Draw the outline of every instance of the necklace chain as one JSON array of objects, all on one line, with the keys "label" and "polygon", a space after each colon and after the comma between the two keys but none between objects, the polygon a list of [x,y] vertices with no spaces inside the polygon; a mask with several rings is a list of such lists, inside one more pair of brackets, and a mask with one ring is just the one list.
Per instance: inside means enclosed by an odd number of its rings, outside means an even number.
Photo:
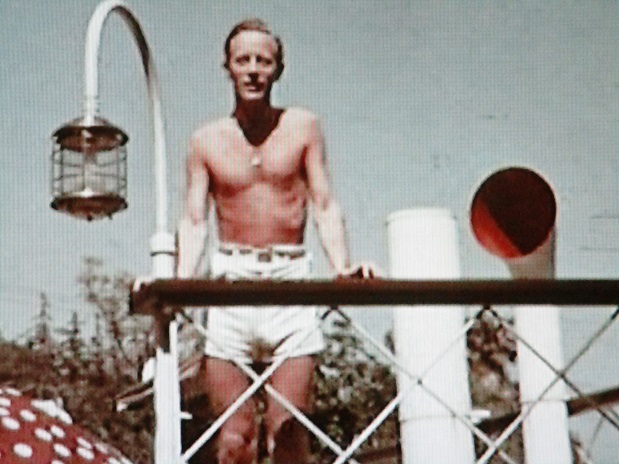
[{"label": "necklace chain", "polygon": [[[250,164],[252,168],[257,169],[261,167],[263,163],[263,159],[262,155],[257,147],[252,146],[251,151]],[[238,124],[241,129],[244,133],[251,132],[251,125],[247,128],[244,129],[240,119],[236,118]],[[269,126],[271,126],[273,122],[271,120],[275,119],[275,114],[269,114],[269,120],[270,118]]]}]

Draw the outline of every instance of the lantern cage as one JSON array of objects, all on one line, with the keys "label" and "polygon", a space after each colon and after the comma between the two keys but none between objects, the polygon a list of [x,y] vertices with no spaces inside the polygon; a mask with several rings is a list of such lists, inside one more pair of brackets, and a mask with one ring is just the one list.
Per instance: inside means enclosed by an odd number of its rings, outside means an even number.
[{"label": "lantern cage", "polygon": [[126,144],[129,138],[124,132],[101,117],[83,117],[69,122],[55,131],[52,137],[53,146],[52,153],[52,208],[76,217],[89,220],[111,217],[115,213],[127,208],[127,159]]}]

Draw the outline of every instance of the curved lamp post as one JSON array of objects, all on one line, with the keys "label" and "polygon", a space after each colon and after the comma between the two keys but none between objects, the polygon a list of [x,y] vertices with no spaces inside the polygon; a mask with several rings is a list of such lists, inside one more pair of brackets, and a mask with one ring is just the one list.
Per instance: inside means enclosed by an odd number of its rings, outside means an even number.
[{"label": "curved lamp post", "polygon": [[[174,262],[175,246],[174,237],[168,230],[167,190],[166,181],[166,154],[159,88],[156,72],[151,53],[142,30],[135,16],[123,2],[115,0],[107,0],[98,5],[88,24],[85,54],[85,99],[84,116],[71,121],[56,130],[53,135],[52,170],[52,208],[76,217],[91,220],[111,216],[127,207],[126,146],[128,135],[98,115],[98,66],[101,32],[106,20],[111,13],[118,13],[130,29],[139,49],[147,81],[153,119],[156,191],[156,230],[151,239],[152,278],[174,278]],[[155,448],[155,460],[157,464],[177,463],[181,452],[180,431],[180,400],[176,338],[176,323],[169,317],[163,316],[156,319],[157,335],[156,369],[154,382],[156,425]]]}]

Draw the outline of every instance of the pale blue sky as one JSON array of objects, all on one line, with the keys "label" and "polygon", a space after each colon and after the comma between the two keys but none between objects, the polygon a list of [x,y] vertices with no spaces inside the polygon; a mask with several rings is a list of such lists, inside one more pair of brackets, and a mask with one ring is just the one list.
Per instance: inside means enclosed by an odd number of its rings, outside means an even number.
[{"label": "pale blue sky", "polygon": [[[296,2],[290,1],[129,1],[144,29],[160,76],[167,136],[171,223],[179,217],[184,178],[183,164],[189,133],[203,121],[231,111],[231,92],[221,66],[223,41],[232,24],[249,16],[262,16],[283,37],[287,68],[275,93],[276,104],[306,106],[322,116],[334,185],[348,218],[353,258],[373,260],[387,268],[385,222],[388,213],[404,208],[435,206],[451,209],[458,221],[462,268],[464,277],[508,278],[506,267],[476,246],[468,226],[468,206],[475,188],[492,172],[510,165],[528,166],[546,177],[555,190],[559,206],[557,264],[559,277],[619,278],[617,155],[619,144],[619,2],[607,1],[427,1],[421,2],[364,0]],[[50,134],[60,125],[80,114],[82,105],[83,51],[86,25],[97,3],[91,0],[1,0],[0,5],[0,167],[0,329],[5,336],[15,336],[31,325],[39,306],[39,292],[48,293],[55,324],[66,324],[73,309],[83,309],[79,316],[86,322],[93,317],[81,302],[76,280],[83,255],[101,256],[110,271],[125,270],[138,276],[149,273],[148,240],[155,224],[151,126],[143,74],[130,35],[118,18],[111,18],[105,30],[101,59],[101,114],[129,133],[129,209],[110,220],[87,224],[56,213],[50,209]],[[586,391],[618,385],[619,356],[615,356],[619,329],[614,328],[573,373]],[[565,351],[569,357],[608,310],[563,311]],[[380,333],[390,325],[386,310],[365,310],[361,319]],[[619,454],[610,431],[597,452],[599,458]],[[592,431],[589,420],[572,421],[585,438]],[[319,274],[326,275],[325,259],[318,259]],[[310,245],[316,246],[315,234],[310,233]]]}]

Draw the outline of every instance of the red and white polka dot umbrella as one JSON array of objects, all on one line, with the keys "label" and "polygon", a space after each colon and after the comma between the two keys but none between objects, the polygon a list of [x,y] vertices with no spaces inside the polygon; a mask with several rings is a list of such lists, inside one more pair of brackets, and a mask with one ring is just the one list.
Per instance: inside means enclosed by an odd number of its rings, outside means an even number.
[{"label": "red and white polka dot umbrella", "polygon": [[23,395],[18,390],[3,387],[0,391],[0,464],[24,464],[28,463],[45,464],[131,464],[131,462],[118,451],[110,446],[103,443],[87,431],[73,424],[70,416],[52,401],[36,400]]}]

